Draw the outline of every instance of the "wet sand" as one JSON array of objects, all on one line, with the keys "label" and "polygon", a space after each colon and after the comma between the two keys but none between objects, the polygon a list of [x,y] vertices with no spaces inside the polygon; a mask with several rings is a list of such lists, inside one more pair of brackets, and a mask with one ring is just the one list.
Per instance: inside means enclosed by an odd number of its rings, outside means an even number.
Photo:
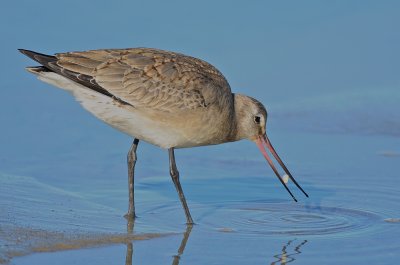
[{"label": "wet sand", "polygon": [[127,244],[137,240],[147,240],[164,236],[168,234],[142,234],[138,235],[128,234],[87,234],[73,233],[51,232],[43,230],[2,226],[2,230],[0,232],[0,236],[2,243],[2,251],[0,254],[0,264],[4,264],[9,263],[12,258],[24,256],[34,253],[51,252],[98,247],[108,245],[123,244]]},{"label": "wet sand", "polygon": [[133,223],[127,221],[109,208],[85,201],[76,194],[65,192],[52,186],[41,183],[32,178],[6,175],[1,174],[0,179],[2,184],[0,188],[0,194],[2,214],[0,218],[0,263],[7,263],[14,257],[23,256],[38,252],[51,252],[101,246],[115,244],[126,244],[136,240],[146,240],[170,235],[173,233],[139,233],[133,234]]}]

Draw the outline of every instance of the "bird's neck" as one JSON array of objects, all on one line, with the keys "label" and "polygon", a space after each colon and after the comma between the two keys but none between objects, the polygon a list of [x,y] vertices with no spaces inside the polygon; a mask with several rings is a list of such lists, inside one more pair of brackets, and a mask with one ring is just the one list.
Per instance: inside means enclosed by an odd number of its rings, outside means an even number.
[{"label": "bird's neck", "polygon": [[243,116],[244,108],[245,108],[244,99],[246,96],[239,94],[233,94],[234,104],[234,124],[231,131],[231,141],[237,141],[246,138],[244,134],[244,130],[240,121],[241,121],[241,117]]}]

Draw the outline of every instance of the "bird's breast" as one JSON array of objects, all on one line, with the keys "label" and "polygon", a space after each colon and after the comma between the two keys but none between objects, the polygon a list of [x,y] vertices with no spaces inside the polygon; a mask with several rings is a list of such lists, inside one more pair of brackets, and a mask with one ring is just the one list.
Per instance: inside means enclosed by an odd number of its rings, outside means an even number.
[{"label": "bird's breast", "polygon": [[[140,114],[134,114],[136,120],[136,124],[132,124],[132,134],[155,145],[165,148],[175,147],[180,148],[208,145],[223,143],[229,141],[230,123],[226,120],[226,116],[223,112],[209,109],[198,110],[167,112],[146,111]],[[140,109],[138,112],[142,112]]]}]

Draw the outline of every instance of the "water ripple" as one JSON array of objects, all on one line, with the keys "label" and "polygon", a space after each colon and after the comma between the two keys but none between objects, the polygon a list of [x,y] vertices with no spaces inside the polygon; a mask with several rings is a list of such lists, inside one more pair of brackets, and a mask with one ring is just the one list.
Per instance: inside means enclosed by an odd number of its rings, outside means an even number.
[{"label": "water ripple", "polygon": [[[314,236],[329,235],[342,237],[359,233],[372,232],[382,223],[383,218],[375,213],[359,210],[325,206],[312,207],[289,203],[263,202],[255,202],[226,202],[222,205],[191,205],[192,212],[200,213],[196,219],[199,225],[208,230],[238,233],[242,236],[249,237],[264,235],[303,236]],[[164,224],[168,216],[180,216],[179,213],[171,215],[172,212],[180,212],[179,205],[173,206],[157,207],[155,215],[160,217],[160,214],[167,217],[162,219]],[[171,220],[170,224],[175,222]]]},{"label": "water ripple", "polygon": [[356,210],[332,207],[319,207],[313,208],[287,204],[259,204],[256,206],[242,208],[235,205],[231,205],[225,210],[217,213],[226,220],[230,220],[229,225],[239,232],[249,235],[273,235],[277,234],[286,235],[325,235],[329,234],[342,235],[355,232],[359,232],[372,226],[382,218],[372,213]]}]

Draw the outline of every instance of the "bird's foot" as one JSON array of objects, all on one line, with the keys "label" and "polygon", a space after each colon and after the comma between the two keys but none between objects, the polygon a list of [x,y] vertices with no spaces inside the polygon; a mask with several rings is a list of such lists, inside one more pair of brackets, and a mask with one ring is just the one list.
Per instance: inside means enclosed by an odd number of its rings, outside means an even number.
[{"label": "bird's foot", "polygon": [[129,212],[125,214],[124,217],[125,219],[129,220],[136,219],[137,215],[136,217],[135,213],[134,213]]}]

